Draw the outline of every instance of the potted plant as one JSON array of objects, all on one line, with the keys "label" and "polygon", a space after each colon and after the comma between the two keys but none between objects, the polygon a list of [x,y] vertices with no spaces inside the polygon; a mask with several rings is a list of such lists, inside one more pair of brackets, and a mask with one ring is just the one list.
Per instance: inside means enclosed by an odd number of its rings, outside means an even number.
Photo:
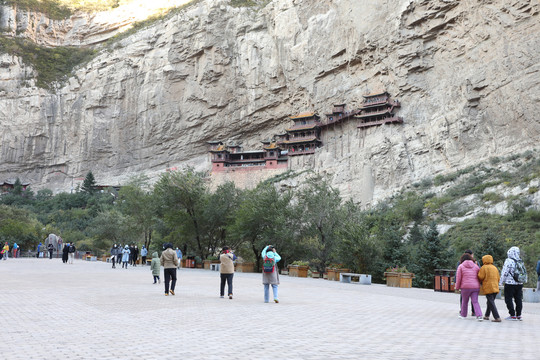
[{"label": "potted plant", "polygon": [[340,281],[340,275],[338,274],[343,273],[350,272],[350,269],[346,268],[344,264],[336,263],[331,263],[327,268],[327,276],[328,280]]},{"label": "potted plant", "polygon": [[393,287],[397,287],[410,288],[412,285],[412,279],[414,278],[414,274],[409,272],[405,267],[395,267],[391,268],[387,268],[384,274],[386,281],[387,286]]},{"label": "potted plant", "polygon": [[309,267],[309,263],[306,261],[295,261],[290,265],[288,266],[289,272],[289,276],[294,277],[307,277],[307,275]]}]

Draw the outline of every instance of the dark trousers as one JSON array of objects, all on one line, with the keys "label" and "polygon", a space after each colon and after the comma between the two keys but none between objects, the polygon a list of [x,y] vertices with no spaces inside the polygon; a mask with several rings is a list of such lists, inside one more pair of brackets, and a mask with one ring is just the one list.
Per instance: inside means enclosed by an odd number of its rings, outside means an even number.
[{"label": "dark trousers", "polygon": [[142,265],[146,265],[146,256],[142,256]]},{"label": "dark trousers", "polygon": [[[511,316],[521,316],[522,310],[522,301],[523,295],[522,291],[523,285],[518,285],[504,284],[504,292],[505,302],[510,315]],[[513,300],[515,301],[515,311],[514,307]]]},{"label": "dark trousers", "polygon": [[486,306],[487,306],[485,314],[485,317],[489,317],[491,312],[496,320],[500,318],[500,316],[496,307],[495,303],[495,299],[498,293],[492,293],[490,294],[486,294],[486,298],[487,302]]},{"label": "dark trousers", "polygon": [[111,259],[112,257],[112,268],[115,268],[115,264],[116,256],[112,256]]},{"label": "dark trousers", "polygon": [[221,278],[220,291],[220,296],[224,296],[225,282],[227,282],[228,288],[228,295],[232,295],[233,293],[233,283],[232,285],[233,275],[235,274],[220,274]]},{"label": "dark trousers", "polygon": [[160,280],[159,277],[160,276],[153,275],[154,280],[154,284],[158,281]]},{"label": "dark trousers", "polygon": [[166,268],[164,269],[165,289],[165,293],[168,294],[169,292],[169,281],[173,280],[172,281],[170,287],[170,289],[174,292],[177,279],[177,277],[176,268]]},{"label": "dark trousers", "polygon": [[49,258],[52,259],[53,255],[53,250],[49,250]]}]

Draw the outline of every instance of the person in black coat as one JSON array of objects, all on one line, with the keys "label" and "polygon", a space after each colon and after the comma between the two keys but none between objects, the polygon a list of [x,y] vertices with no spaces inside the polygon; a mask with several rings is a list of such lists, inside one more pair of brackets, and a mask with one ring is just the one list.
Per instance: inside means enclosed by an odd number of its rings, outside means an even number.
[{"label": "person in black coat", "polygon": [[133,255],[133,266],[136,266],[136,261],[137,263],[139,253],[139,249],[138,249],[137,245],[134,246]]},{"label": "person in black coat", "polygon": [[62,259],[63,263],[67,263],[68,261],[69,243],[66,243],[63,248],[62,253]]}]

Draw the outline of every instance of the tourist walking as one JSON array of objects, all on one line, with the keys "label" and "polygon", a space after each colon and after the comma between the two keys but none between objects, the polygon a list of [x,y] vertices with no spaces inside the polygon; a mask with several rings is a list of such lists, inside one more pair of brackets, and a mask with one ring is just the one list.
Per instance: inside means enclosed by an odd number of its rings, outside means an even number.
[{"label": "tourist walking", "polygon": [[2,250],[3,254],[2,258],[4,259],[2,260],[7,260],[8,258],[9,251],[9,247],[8,242],[5,242],[5,243]]},{"label": "tourist walking", "polygon": [[[172,248],[172,243],[167,243],[163,245],[165,249],[162,253],[160,259],[160,263],[164,268],[165,295],[168,296],[170,292],[170,294],[175,296],[175,292],[174,292],[177,279],[178,258],[175,251]],[[170,289],[169,288],[169,283],[171,280]]]},{"label": "tourist walking", "polygon": [[[520,249],[514,245],[507,252],[507,258],[504,263],[501,274],[499,285],[504,287],[504,296],[506,305],[510,316],[504,320],[522,321],[522,303],[523,295],[522,291],[523,287],[523,283],[527,281],[526,276],[526,272],[522,261],[520,257]],[[525,271],[524,278],[519,276]],[[515,310],[514,307],[514,300],[515,302]]]},{"label": "tourist walking", "polygon": [[142,261],[142,265],[146,265],[148,251],[145,246],[144,244],[141,249],[141,255]]},{"label": "tourist walking", "polygon": [[128,263],[130,259],[130,250],[128,245],[126,244],[123,250],[122,251],[122,268],[128,268]]},{"label": "tourist walking", "polygon": [[18,244],[16,242],[13,244],[12,253],[12,257],[15,258],[17,257],[18,248],[19,248]]},{"label": "tourist walking", "polygon": [[228,291],[228,295],[229,299],[233,299],[233,287],[234,265],[234,261],[238,257],[231,252],[227,246],[222,248],[222,253],[219,258],[220,262],[220,297],[224,299],[224,294],[225,284],[227,281]]},{"label": "tourist walking", "polygon": [[112,268],[113,268],[117,267],[115,266],[116,262],[116,258],[118,254],[119,249],[117,245],[118,244],[114,244],[110,251],[111,255]]},{"label": "tourist walking", "polygon": [[157,251],[152,253],[151,268],[152,273],[154,281],[153,284],[160,283],[160,260],[158,256],[158,252]]},{"label": "tourist walking", "polygon": [[42,243],[40,242],[37,247],[37,250],[36,257],[39,258],[43,257],[42,252]]},{"label": "tourist walking", "polygon": [[62,253],[62,259],[63,263],[68,263],[69,244],[70,243],[66,243],[63,248]]},{"label": "tourist walking", "polygon": [[500,275],[498,269],[493,264],[493,257],[490,255],[483,255],[482,260],[483,266],[479,269],[478,278],[481,283],[481,291],[486,297],[487,302],[486,306],[486,310],[483,320],[489,320],[490,314],[492,312],[494,319],[492,322],[502,322],[495,303],[495,299],[499,292],[499,285]]},{"label": "tourist walking", "polygon": [[262,251],[261,256],[262,254],[263,264],[262,280],[264,287],[264,302],[267,303],[269,302],[269,286],[272,285],[273,294],[275,303],[279,303],[278,293],[279,277],[277,266],[277,262],[281,260],[280,256],[272,245],[267,245]]},{"label": "tourist walking", "polygon": [[472,300],[472,304],[476,318],[479,322],[483,320],[481,308],[478,302],[478,298],[480,287],[480,283],[478,277],[479,269],[478,265],[475,264],[471,255],[466,253],[461,256],[461,263],[458,268],[456,276],[455,289],[457,290],[461,290],[462,302],[461,311],[459,317],[463,319],[467,318],[468,303],[470,298]]},{"label": "tourist walking", "polygon": [[50,242],[47,246],[49,254],[49,259],[52,259],[54,249],[54,245],[51,243]]},{"label": "tourist walking", "polygon": [[68,254],[69,256],[69,264],[73,264],[74,256],[75,256],[76,248],[73,242],[71,242],[69,246]]},{"label": "tourist walking", "polygon": [[537,292],[540,291],[540,260],[538,260],[536,267],[536,272],[538,276],[537,283]]},{"label": "tourist walking", "polygon": [[[469,249],[468,249],[463,252],[469,254],[470,254],[474,263],[477,265],[478,265],[478,263],[475,259],[473,251]],[[460,294],[459,303],[460,309],[459,313],[461,313],[462,297],[461,292]],[[475,316],[474,309],[474,308],[471,300],[471,316]],[[456,266],[456,277],[457,275],[457,269],[461,263],[461,259],[459,260]],[[455,280],[454,278],[454,284],[455,282],[456,278]]]},{"label": "tourist walking", "polygon": [[121,244],[118,245],[116,262],[119,266],[121,264],[123,255],[123,248]]},{"label": "tourist walking", "polygon": [[137,245],[135,245],[133,249],[133,261],[132,265],[136,267],[138,258],[139,251]]}]

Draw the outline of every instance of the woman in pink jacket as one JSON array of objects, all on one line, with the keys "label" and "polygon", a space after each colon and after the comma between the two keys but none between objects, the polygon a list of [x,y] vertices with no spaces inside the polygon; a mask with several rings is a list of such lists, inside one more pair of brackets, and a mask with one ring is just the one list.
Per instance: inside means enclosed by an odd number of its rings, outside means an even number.
[{"label": "woman in pink jacket", "polygon": [[463,319],[467,316],[469,298],[470,298],[474,309],[474,312],[478,321],[483,321],[482,312],[478,300],[480,285],[478,278],[479,267],[474,262],[470,254],[464,253],[461,258],[461,263],[457,269],[455,289],[461,289],[462,301],[461,312],[459,317]]}]

